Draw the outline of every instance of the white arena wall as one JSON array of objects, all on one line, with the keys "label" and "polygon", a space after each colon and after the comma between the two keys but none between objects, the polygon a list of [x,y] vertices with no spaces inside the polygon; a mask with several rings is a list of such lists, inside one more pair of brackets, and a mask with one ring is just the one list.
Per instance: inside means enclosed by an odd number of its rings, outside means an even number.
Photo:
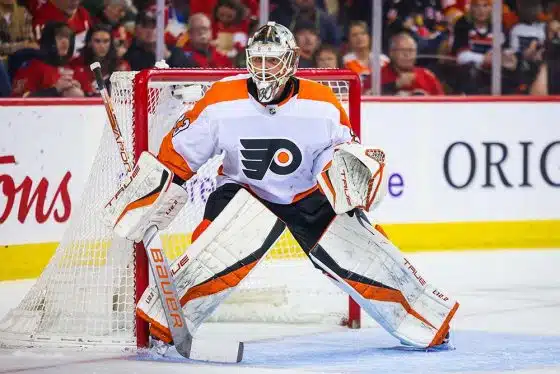
[{"label": "white arena wall", "polygon": [[[467,98],[364,98],[362,105],[361,139],[363,143],[383,147],[388,153],[389,193],[381,207],[371,216],[403,250],[435,250],[513,248],[559,248],[560,242],[560,99],[519,97],[501,98],[482,97],[477,99]],[[106,124],[104,107],[98,99],[0,99],[0,254],[0,280],[30,278],[38,276],[55,249],[84,186],[103,128]]]}]

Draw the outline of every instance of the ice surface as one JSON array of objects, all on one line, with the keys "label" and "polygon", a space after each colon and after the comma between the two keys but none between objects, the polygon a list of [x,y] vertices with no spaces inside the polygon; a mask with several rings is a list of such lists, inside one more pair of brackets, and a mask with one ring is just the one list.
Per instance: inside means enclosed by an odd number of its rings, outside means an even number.
[{"label": "ice surface", "polygon": [[[457,298],[461,305],[455,320],[452,340],[456,350],[428,352],[408,349],[398,345],[396,340],[372,323],[365,324],[373,327],[351,330],[336,326],[320,325],[294,325],[211,323],[204,325],[200,332],[201,336],[217,338],[226,336],[246,341],[245,357],[241,364],[231,365],[191,362],[172,352],[166,357],[126,352],[99,352],[91,350],[76,351],[55,349],[34,349],[0,350],[0,373],[183,373],[352,373],[496,373],[537,374],[560,373],[560,277],[557,272],[560,265],[560,250],[524,251],[491,251],[437,252],[406,255],[428,280]],[[0,282],[0,316],[19,302],[33,281]]]}]

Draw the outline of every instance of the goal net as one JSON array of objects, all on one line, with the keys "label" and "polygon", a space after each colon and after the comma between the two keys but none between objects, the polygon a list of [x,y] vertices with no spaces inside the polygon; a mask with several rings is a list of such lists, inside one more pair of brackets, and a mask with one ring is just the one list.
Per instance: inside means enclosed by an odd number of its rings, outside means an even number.
[{"label": "goal net", "polygon": [[[136,318],[135,303],[149,283],[148,262],[142,250],[136,250],[132,242],[114,236],[111,230],[103,225],[99,217],[101,208],[110,198],[126,174],[111,129],[107,123],[79,207],[74,213],[55,253],[44,271],[24,299],[0,321],[0,346],[88,346],[92,345],[126,347],[147,346],[147,324]],[[305,323],[316,322],[359,326],[359,309],[320,272],[315,269],[287,230],[262,263],[218,309],[209,321],[242,321]],[[142,151],[149,150],[156,155],[161,140],[184,111],[190,109],[214,81],[244,72],[240,70],[155,69],[139,72],[117,72],[111,78],[114,110],[130,157],[136,160]],[[215,177],[222,158],[218,156],[205,164],[185,186],[190,200],[169,228],[160,234],[164,250],[171,261],[189,249],[191,233],[201,220],[207,198],[216,186]],[[318,81],[331,87],[349,113],[350,119],[359,135],[360,86],[357,76],[347,71],[301,70],[297,76]]]}]

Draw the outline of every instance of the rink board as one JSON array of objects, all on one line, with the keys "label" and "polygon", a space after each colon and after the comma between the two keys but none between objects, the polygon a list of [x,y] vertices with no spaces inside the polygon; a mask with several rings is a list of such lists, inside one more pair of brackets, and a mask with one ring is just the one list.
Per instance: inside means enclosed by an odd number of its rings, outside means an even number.
[{"label": "rink board", "polygon": [[[560,201],[557,197],[560,184],[560,128],[550,118],[560,118],[560,111],[556,100],[507,98],[497,101],[493,98],[461,99],[389,99],[363,100],[361,136],[363,143],[377,145],[386,149],[388,155],[389,193],[384,202],[372,218],[382,224],[395,243],[405,251],[508,248],[543,248],[560,247]],[[23,101],[0,100],[0,133],[0,201],[0,242],[3,258],[8,260],[0,263],[0,280],[36,277],[49,259],[62,235],[85,183],[105,121],[104,109],[99,100],[49,100],[27,99]],[[22,201],[22,193],[14,191],[25,183],[29,190],[28,201]]]}]

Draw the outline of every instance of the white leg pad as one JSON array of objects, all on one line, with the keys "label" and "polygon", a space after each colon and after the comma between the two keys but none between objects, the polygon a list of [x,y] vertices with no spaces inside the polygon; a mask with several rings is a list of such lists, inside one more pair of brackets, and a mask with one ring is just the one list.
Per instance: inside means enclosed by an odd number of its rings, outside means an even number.
[{"label": "white leg pad", "polygon": [[[219,215],[188,249],[186,253],[175,260],[171,266],[174,279],[190,332],[193,336],[198,327],[241,282],[265,256],[269,249],[273,247],[285,229],[285,224],[249,193],[242,188]],[[137,307],[138,315],[152,323],[151,331],[164,340],[169,340],[169,332],[157,290],[147,289]]]},{"label": "white leg pad", "polygon": [[338,286],[353,297],[360,306],[385,329],[403,343],[422,348],[441,344],[449,329],[449,324],[459,305],[442,291],[429,284],[421,274],[401,253],[393,244],[366,221],[361,212],[351,217],[345,214],[335,218],[317,245],[310,253],[312,260],[339,282]]}]

